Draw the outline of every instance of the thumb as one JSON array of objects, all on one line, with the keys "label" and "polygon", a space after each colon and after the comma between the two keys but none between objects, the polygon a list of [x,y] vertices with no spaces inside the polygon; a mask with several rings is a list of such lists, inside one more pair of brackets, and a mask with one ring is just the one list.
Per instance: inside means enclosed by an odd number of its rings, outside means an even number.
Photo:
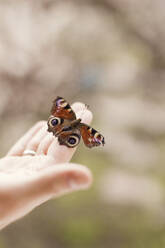
[{"label": "thumb", "polygon": [[85,189],[89,187],[92,181],[92,176],[90,170],[84,166],[78,164],[68,163],[63,163],[65,164],[61,164],[53,166],[52,166],[43,170],[39,174],[36,179],[32,181],[28,187],[26,187],[26,196],[28,196],[32,197],[36,199],[37,198],[49,199],[53,197],[55,197],[74,191]]},{"label": "thumb", "polygon": [[68,163],[64,163],[46,168],[37,173],[34,177],[30,177],[30,179],[20,187],[20,185],[17,185],[18,190],[14,187],[10,190],[10,194],[6,193],[4,196],[4,201],[6,198],[6,204],[0,214],[3,216],[3,226],[0,221],[0,228],[1,228],[25,215],[44,202],[54,197],[63,195],[63,194],[78,190],[85,189],[89,187],[92,181],[91,173],[89,169],[81,165]]}]

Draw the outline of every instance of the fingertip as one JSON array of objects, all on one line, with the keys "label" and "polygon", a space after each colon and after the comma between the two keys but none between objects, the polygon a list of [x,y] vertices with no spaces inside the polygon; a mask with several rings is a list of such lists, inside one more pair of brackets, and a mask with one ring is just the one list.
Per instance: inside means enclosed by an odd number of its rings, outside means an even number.
[{"label": "fingertip", "polygon": [[83,123],[88,124],[90,124],[92,122],[93,116],[92,112],[90,110],[86,109],[84,110],[86,111],[79,111],[77,114],[77,118],[81,118]]},{"label": "fingertip", "polygon": [[84,166],[79,164],[70,163],[68,164],[64,164],[65,167],[66,165],[68,169],[69,167],[68,179],[69,179],[71,184],[72,184],[73,180],[72,182],[72,177],[75,177],[76,182],[78,185],[83,187],[84,188],[88,188],[92,183],[93,177],[92,179],[92,174],[89,168],[88,168]]},{"label": "fingertip", "polygon": [[79,102],[75,102],[72,106],[73,110],[75,111],[76,115],[77,118],[81,118],[83,120],[81,121],[87,124],[90,124],[93,118],[93,114],[92,113],[87,107],[84,103]]},{"label": "fingertip", "polygon": [[66,182],[69,189],[70,188],[72,190],[80,189],[84,189],[89,188],[92,183],[92,174],[90,170],[86,167],[82,165],[78,164],[70,163],[65,163],[63,164],[57,165],[56,167],[57,171],[59,168],[59,173],[64,176]]},{"label": "fingertip", "polygon": [[28,130],[27,134],[28,136],[28,132],[30,135],[31,131],[33,133],[36,133],[34,132],[40,130],[40,129],[45,127],[46,125],[46,121],[45,120],[41,120],[37,122]]},{"label": "fingertip", "polygon": [[92,182],[92,175],[90,170],[86,167],[78,164],[64,163],[65,164],[56,165],[54,168],[53,166],[50,168],[45,170],[41,177],[39,181],[40,184],[45,185],[44,189],[45,187],[47,190],[46,184],[49,188],[50,192],[52,192],[53,196],[58,196],[60,193],[60,195],[64,193],[70,192],[78,190],[85,189],[89,188]]},{"label": "fingertip", "polygon": [[72,104],[72,108],[77,114],[77,112],[85,110],[86,108],[85,104],[80,102],[76,102]]},{"label": "fingertip", "polygon": [[46,121],[45,120],[41,120],[39,121],[31,128],[36,127],[41,127],[45,125],[46,123]]}]

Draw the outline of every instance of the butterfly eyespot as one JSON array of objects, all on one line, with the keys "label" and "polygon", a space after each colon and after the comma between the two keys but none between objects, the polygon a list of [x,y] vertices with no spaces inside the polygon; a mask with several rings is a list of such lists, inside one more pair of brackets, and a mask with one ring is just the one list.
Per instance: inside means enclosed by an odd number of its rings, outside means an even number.
[{"label": "butterfly eyespot", "polygon": [[49,124],[53,127],[61,123],[61,119],[57,117],[50,119]]},{"label": "butterfly eyespot", "polygon": [[76,135],[72,135],[68,138],[67,143],[69,147],[74,147],[79,144],[80,140],[80,138]]}]

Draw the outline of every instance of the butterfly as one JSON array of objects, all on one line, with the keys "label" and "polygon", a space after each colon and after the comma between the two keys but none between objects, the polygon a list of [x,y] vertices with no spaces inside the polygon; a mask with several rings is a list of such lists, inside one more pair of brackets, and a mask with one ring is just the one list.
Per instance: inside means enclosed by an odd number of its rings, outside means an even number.
[{"label": "butterfly", "polygon": [[77,119],[75,113],[72,109],[67,101],[63,98],[58,96],[53,102],[53,105],[51,110],[51,114],[48,120],[47,125],[48,123],[48,132],[52,132],[55,137],[57,137],[60,145],[64,145],[70,148],[72,148],[78,145],[82,136],[85,145],[90,148],[101,145],[105,145],[104,137],[98,132],[93,128],[81,122],[81,118]]}]

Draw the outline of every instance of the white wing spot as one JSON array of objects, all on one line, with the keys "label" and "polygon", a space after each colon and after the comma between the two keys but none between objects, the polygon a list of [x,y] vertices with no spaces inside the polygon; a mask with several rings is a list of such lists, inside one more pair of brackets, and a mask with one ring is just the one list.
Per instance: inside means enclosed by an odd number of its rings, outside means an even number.
[{"label": "white wing spot", "polygon": [[65,102],[61,104],[61,107],[65,107],[67,104],[67,102]]}]

